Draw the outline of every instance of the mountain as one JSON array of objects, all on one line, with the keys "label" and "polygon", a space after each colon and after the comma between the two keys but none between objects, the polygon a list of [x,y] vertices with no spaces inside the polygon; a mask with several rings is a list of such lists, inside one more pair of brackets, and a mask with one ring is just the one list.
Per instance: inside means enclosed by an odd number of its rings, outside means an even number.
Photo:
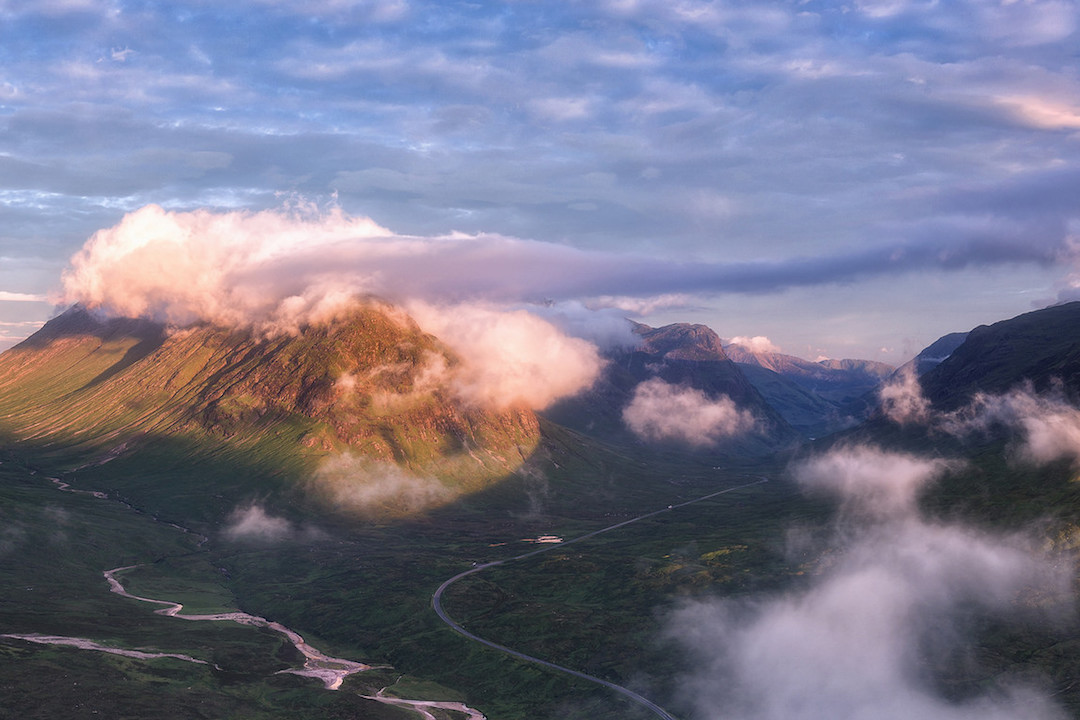
[{"label": "mountain", "polygon": [[910,370],[915,372],[916,376],[924,375],[949,357],[959,346],[963,344],[968,336],[967,331],[947,334],[925,348],[914,358],[897,369],[894,375],[898,376]]},{"label": "mountain", "polygon": [[854,359],[811,361],[777,352],[756,351],[739,344],[729,344],[723,348],[770,404],[796,429],[806,437],[817,437],[850,427],[866,414],[861,398],[879,386],[894,370],[892,366],[879,362]]},{"label": "mountain", "polygon": [[217,443],[248,452],[271,447],[289,463],[312,466],[330,454],[350,453],[374,462],[391,463],[415,473],[441,478],[458,489],[478,487],[513,470],[539,444],[539,421],[529,409],[487,410],[460,401],[437,376],[452,373],[458,361],[452,352],[401,313],[379,303],[367,303],[328,323],[305,327],[298,334],[266,336],[252,330],[232,330],[204,324],[177,330],[138,319],[102,319],[77,306],[46,324],[40,331],[0,356],[0,431],[7,446],[70,452],[99,463],[167,441],[207,446]]},{"label": "mountain", "polygon": [[851,426],[858,421],[842,407],[826,400],[814,392],[774,371],[758,365],[737,363],[740,370],[774,409],[797,431],[805,438],[816,438]]},{"label": "mountain", "polygon": [[729,357],[736,363],[766,368],[792,381],[838,407],[846,402],[854,400],[879,385],[895,368],[885,363],[873,361],[848,359],[838,360],[828,359],[816,362],[777,352],[754,351],[737,344],[728,344],[724,348]]},{"label": "mountain", "polygon": [[760,422],[757,431],[718,441],[712,449],[728,452],[735,451],[755,453],[770,452],[795,442],[798,437],[789,424],[768,402],[724,351],[720,337],[706,325],[679,323],[656,328],[635,322],[633,330],[640,340],[637,346],[630,348],[616,348],[606,352],[608,363],[601,376],[591,389],[574,397],[565,399],[545,411],[545,416],[565,426],[608,442],[624,445],[640,445],[641,441],[628,430],[623,413],[643,383],[657,379],[672,386],[700,391],[710,401],[728,397],[739,410],[751,413]]},{"label": "mountain", "polygon": [[940,409],[951,410],[964,404],[976,393],[1001,393],[1029,381],[1037,392],[1045,391],[1059,381],[1071,395],[1080,394],[1080,302],[1073,302],[1032,312],[970,331],[965,340],[948,358],[922,376],[921,382],[925,395]]}]

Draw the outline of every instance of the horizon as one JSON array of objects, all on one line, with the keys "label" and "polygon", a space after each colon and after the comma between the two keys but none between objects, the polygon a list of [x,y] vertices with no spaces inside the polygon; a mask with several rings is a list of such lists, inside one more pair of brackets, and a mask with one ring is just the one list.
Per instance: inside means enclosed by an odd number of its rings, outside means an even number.
[{"label": "horizon", "polygon": [[[239,292],[249,275],[282,282],[265,256],[243,265],[246,251],[280,252],[321,271],[306,245],[324,243],[352,289],[415,284],[407,301],[474,303],[538,314],[546,301],[626,316],[655,327],[679,321],[706,324],[722,337],[765,338],[787,355],[902,363],[938,338],[1080,297],[1075,189],[1080,179],[1080,80],[1072,65],[1080,8],[1076,2],[921,4],[913,2],[636,2],[450,5],[419,1],[207,4],[0,1],[5,74],[0,75],[0,163],[7,183],[0,193],[0,349],[28,336],[56,311],[56,299],[80,299],[68,280],[97,239],[109,235],[126,255],[98,258],[95,273],[119,283],[106,262],[132,262],[141,239],[120,238],[122,228],[158,209],[194,244],[214,248],[197,218],[228,220],[241,238],[215,291]],[[265,228],[244,224],[253,217],[279,225],[279,246],[244,244]],[[190,253],[191,269],[208,268],[222,257]],[[142,274],[174,272],[170,262],[142,267]],[[306,298],[311,286],[288,289]]]}]

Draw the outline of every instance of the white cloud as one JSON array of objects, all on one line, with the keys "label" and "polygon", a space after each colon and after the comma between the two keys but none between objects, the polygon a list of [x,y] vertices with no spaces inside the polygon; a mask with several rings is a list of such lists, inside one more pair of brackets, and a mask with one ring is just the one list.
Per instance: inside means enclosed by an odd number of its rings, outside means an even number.
[{"label": "white cloud", "polygon": [[767,337],[763,336],[755,336],[751,337],[743,336],[736,336],[729,339],[729,344],[741,346],[754,353],[780,353],[781,349]]},{"label": "white cloud", "polygon": [[370,517],[401,516],[410,515],[442,505],[454,499],[457,493],[436,478],[412,473],[393,462],[382,462],[350,453],[331,456],[321,464],[312,480],[315,489],[328,497],[343,510]]},{"label": "white cloud", "polygon": [[722,439],[750,433],[759,425],[751,412],[742,410],[727,396],[709,398],[702,391],[692,388],[669,384],[657,377],[637,385],[630,403],[623,409],[622,418],[629,429],[643,439],[650,441],[676,441],[699,447],[713,445]]},{"label": "white cloud", "polygon": [[441,306],[415,302],[408,305],[408,310],[422,328],[440,338],[462,357],[464,365],[451,379],[452,385],[462,397],[484,406],[505,407],[523,403],[531,408],[543,409],[560,397],[574,394],[590,386],[599,374],[603,363],[595,346],[584,340],[567,336],[549,322],[525,310],[503,311],[489,306],[473,304]]},{"label": "white cloud", "polygon": [[929,482],[950,468],[948,462],[938,459],[926,459],[911,455],[898,453],[888,453],[870,447],[853,447],[838,450],[803,461],[793,469],[793,477],[806,489],[813,492],[827,492],[837,496],[854,511],[864,516],[902,516],[915,511],[917,495]]},{"label": "white cloud", "polygon": [[223,530],[226,537],[235,540],[241,540],[265,542],[278,542],[288,538],[295,532],[292,524],[286,519],[270,515],[259,505],[254,504],[234,510]]},{"label": "white cloud", "polygon": [[961,436],[974,433],[987,434],[999,427],[1020,432],[1022,440],[1014,444],[1015,458],[1026,462],[1043,464],[1066,458],[1080,463],[1080,411],[1059,394],[1036,395],[1030,387],[1023,387],[1002,395],[977,394],[969,406],[942,418],[941,426],[945,431]]}]

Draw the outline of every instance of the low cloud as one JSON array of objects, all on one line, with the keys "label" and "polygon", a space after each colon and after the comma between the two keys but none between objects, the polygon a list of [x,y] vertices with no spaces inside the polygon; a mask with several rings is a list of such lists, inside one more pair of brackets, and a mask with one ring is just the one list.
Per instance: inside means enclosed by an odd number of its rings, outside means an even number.
[{"label": "low cloud", "polygon": [[528,311],[543,318],[557,327],[568,335],[586,340],[604,349],[637,347],[641,339],[633,331],[633,325],[626,316],[626,312],[618,309],[592,305],[588,306],[578,301],[573,300],[547,304],[528,307]]},{"label": "low cloud", "polygon": [[931,416],[931,403],[922,393],[922,389],[917,375],[913,367],[907,367],[878,391],[882,410],[888,418],[901,425],[927,422]]},{"label": "low cloud", "polygon": [[223,535],[232,540],[251,541],[273,543],[289,539],[295,532],[293,525],[286,519],[270,515],[259,505],[254,504],[234,510],[223,529]]},{"label": "low cloud", "polygon": [[781,353],[780,348],[770,341],[768,337],[762,336],[747,337],[743,336],[737,336],[730,339],[728,344],[734,345],[738,345],[754,353]]},{"label": "low cloud", "polygon": [[287,324],[333,312],[343,295],[371,293],[396,303],[414,298],[439,305],[481,301],[502,304],[591,299],[611,307],[613,298],[647,300],[691,297],[696,294],[763,293],[931,268],[950,270],[993,264],[1028,262],[1051,266],[1073,251],[1058,242],[1032,244],[1023,233],[1004,238],[980,232],[960,240],[943,241],[931,230],[917,240],[827,256],[767,262],[689,262],[640,254],[603,252],[489,233],[419,236],[399,235],[367,218],[350,216],[339,209],[296,207],[286,210],[213,212],[206,210],[172,213],[152,204],[126,215],[116,226],[97,231],[73,258],[64,278],[63,300],[100,306],[125,315],[151,315],[177,323],[201,318],[225,324],[254,323]]},{"label": "low cloud", "polygon": [[1024,462],[1043,464],[1067,458],[1080,464],[1080,411],[1072,405],[1059,393],[1037,396],[1031,387],[1024,387],[1002,395],[977,394],[969,406],[943,418],[941,426],[945,431],[961,437],[973,434],[988,435],[1000,429],[1019,433],[1021,437],[1013,446],[1013,457]]},{"label": "low cloud", "polygon": [[549,322],[524,310],[502,311],[485,305],[469,304],[445,307],[421,303],[411,303],[408,310],[421,327],[446,342],[463,359],[463,366],[451,376],[451,385],[460,396],[477,404],[492,407],[505,407],[523,403],[534,409],[543,409],[560,397],[576,393],[592,384],[604,365],[595,346],[584,340],[567,336]]},{"label": "low cloud", "polygon": [[623,409],[622,418],[628,428],[642,439],[649,441],[675,441],[698,447],[713,445],[722,439],[752,432],[759,424],[751,412],[742,410],[727,396],[709,398],[701,390],[670,384],[657,377],[637,385],[631,402]]},{"label": "low cloud", "polygon": [[960,701],[945,697],[931,679],[933,668],[954,667],[958,658],[967,658],[964,620],[973,609],[1006,621],[1019,617],[1051,619],[1067,611],[1072,566],[1042,552],[1035,540],[1019,535],[996,535],[960,525],[937,522],[921,517],[915,503],[919,490],[947,469],[942,461],[861,448],[840,450],[808,461],[793,471],[803,487],[837,494],[848,511],[834,538],[830,560],[805,589],[748,601],[725,599],[689,602],[671,616],[670,636],[689,653],[695,668],[683,683],[683,698],[691,718],[714,718],[719,713],[742,720],[907,720],[914,717],[941,720],[1055,719],[1067,716],[1035,687],[1005,683],[995,691]]},{"label": "low cloud", "polygon": [[350,453],[344,453],[327,459],[317,470],[312,481],[316,490],[327,497],[341,509],[368,517],[396,517],[410,515],[440,506],[454,499],[457,493],[436,478],[417,474],[390,462],[382,462]]},{"label": "low cloud", "polygon": [[862,517],[893,517],[915,512],[917,496],[927,484],[951,467],[951,463],[941,459],[928,459],[901,453],[885,453],[875,448],[865,447],[855,447],[833,452],[806,460],[792,470],[793,477],[806,491],[828,493],[839,498],[845,506]]}]

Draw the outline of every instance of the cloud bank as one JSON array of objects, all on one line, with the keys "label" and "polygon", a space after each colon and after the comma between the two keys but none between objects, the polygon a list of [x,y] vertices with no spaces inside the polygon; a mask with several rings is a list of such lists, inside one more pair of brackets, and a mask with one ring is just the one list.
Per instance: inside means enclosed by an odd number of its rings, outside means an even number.
[{"label": "cloud bank", "polygon": [[398,235],[367,218],[350,216],[339,209],[244,212],[170,211],[151,205],[128,214],[115,226],[97,231],[73,258],[63,278],[63,298],[129,315],[151,315],[174,322],[204,319],[230,324],[252,321],[286,323],[331,312],[344,294],[371,293],[398,302],[412,298],[441,304],[480,300],[501,303],[576,300],[617,296],[648,298],[683,293],[763,293],[928,268],[953,269],[1006,262],[1055,263],[1068,249],[1056,244],[1014,244],[976,237],[958,245],[928,239],[834,255],[759,262],[690,262],[632,253],[603,252],[494,234]]},{"label": "cloud bank", "polygon": [[960,700],[948,700],[932,682],[930,668],[949,667],[965,656],[964,618],[974,609],[1004,620],[1033,614],[1034,597],[1055,598],[1040,610],[1052,617],[1068,594],[1072,569],[1040,551],[1036,542],[1021,536],[996,535],[920,517],[915,501],[919,490],[945,470],[943,463],[869,448],[837,450],[794,469],[796,479],[808,489],[836,494],[848,508],[832,559],[804,590],[751,601],[719,600],[690,602],[673,614],[671,636],[689,652],[696,668],[685,680],[683,695],[694,718],[732,717],[741,720],[909,720],[916,717],[934,720],[1051,720],[1066,715],[1035,687],[1008,683],[997,691]]},{"label": "cloud bank", "polygon": [[724,439],[752,432],[759,425],[751,412],[742,410],[727,396],[709,398],[701,391],[693,388],[669,384],[659,378],[653,378],[636,386],[633,397],[622,413],[623,421],[632,432],[645,441],[676,441],[696,447],[706,447]]}]

